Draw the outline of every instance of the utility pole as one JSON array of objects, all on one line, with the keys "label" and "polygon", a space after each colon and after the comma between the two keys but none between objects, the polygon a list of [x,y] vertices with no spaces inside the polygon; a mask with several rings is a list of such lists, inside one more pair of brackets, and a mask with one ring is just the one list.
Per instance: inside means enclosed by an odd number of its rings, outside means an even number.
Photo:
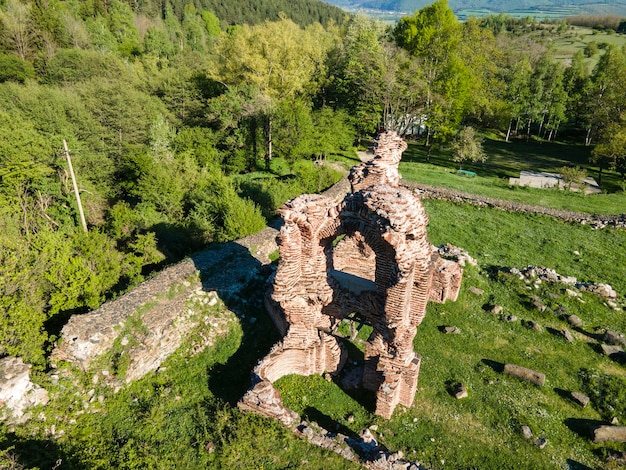
[{"label": "utility pole", "polygon": [[75,195],[78,207],[78,209],[82,226],[85,233],[88,231],[86,222],[83,210],[79,192],[77,183],[73,169],[69,150],[65,138],[63,142],[68,165]]}]

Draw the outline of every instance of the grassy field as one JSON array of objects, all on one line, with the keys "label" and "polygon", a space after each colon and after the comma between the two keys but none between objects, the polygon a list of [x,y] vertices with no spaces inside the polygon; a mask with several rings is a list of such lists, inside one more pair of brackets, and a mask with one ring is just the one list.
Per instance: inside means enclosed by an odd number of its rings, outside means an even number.
[{"label": "grassy field", "polygon": [[602,49],[603,45],[613,45],[617,47],[623,47],[626,43],[626,35],[595,30],[588,28],[576,26],[569,26],[566,31],[559,33],[555,31],[544,35],[540,32],[531,33],[535,38],[544,42],[550,46],[554,52],[554,58],[568,63],[577,51],[583,51],[589,43],[594,42],[601,47],[600,51],[593,56],[584,60],[591,71],[598,60],[599,56],[603,53]]},{"label": "grassy field", "polygon": [[587,170],[587,174],[597,179],[597,169],[589,164],[589,148],[580,145],[559,143],[515,141],[507,143],[493,135],[482,143],[489,158],[485,164],[466,165],[462,168],[476,172],[477,176],[473,178],[457,175],[458,165],[452,161],[449,149],[443,148],[433,150],[429,158],[425,148],[413,142],[404,154],[399,168],[404,179],[425,184],[429,184],[491,197],[561,209],[594,213],[618,214],[626,212],[626,195],[621,176],[614,172],[605,171],[603,175],[602,188],[606,193],[597,195],[587,195],[553,189],[539,189],[523,188],[509,185],[509,177],[518,177],[521,170],[554,172],[558,173],[561,166],[578,166]]}]

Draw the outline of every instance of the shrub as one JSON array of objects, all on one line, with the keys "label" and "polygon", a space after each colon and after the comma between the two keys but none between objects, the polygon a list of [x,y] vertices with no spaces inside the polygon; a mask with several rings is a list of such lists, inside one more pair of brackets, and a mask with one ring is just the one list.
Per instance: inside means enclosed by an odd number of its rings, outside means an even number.
[{"label": "shrub", "polygon": [[33,78],[35,74],[33,66],[31,63],[21,59],[17,56],[11,55],[0,54],[0,82],[11,81],[22,83],[29,78]]}]

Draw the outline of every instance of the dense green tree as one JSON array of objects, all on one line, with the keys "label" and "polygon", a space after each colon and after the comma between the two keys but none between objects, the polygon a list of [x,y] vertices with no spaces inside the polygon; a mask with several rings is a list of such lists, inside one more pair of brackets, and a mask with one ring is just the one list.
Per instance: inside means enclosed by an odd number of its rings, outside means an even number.
[{"label": "dense green tree", "polygon": [[0,82],[10,81],[14,81],[22,83],[29,78],[34,78],[35,72],[32,64],[14,55],[0,54]]},{"label": "dense green tree", "polygon": [[228,86],[247,84],[257,88],[260,97],[253,102],[257,106],[256,112],[265,116],[266,162],[272,159],[273,131],[272,115],[274,103],[279,99],[294,99],[308,91],[307,88],[324,57],[323,42],[317,41],[309,30],[304,30],[290,20],[283,17],[278,21],[250,27],[246,26],[236,28],[222,38],[217,45],[217,61],[214,69],[209,71],[209,75]]},{"label": "dense green tree", "polygon": [[457,163],[459,163],[459,170],[461,170],[463,163],[468,162],[476,163],[479,162],[486,162],[487,156],[482,147],[482,138],[478,135],[473,127],[469,126],[465,126],[458,132],[453,141],[451,146],[453,155],[452,156],[452,160]]},{"label": "dense green tree", "polygon": [[384,24],[370,19],[362,15],[357,15],[349,21],[345,35],[342,40],[330,54],[328,70],[331,75],[331,80],[324,100],[329,104],[346,110],[349,114],[352,123],[360,135],[371,135],[379,128],[384,105],[382,100],[384,93],[383,87],[384,53],[383,49],[385,30]]},{"label": "dense green tree", "polygon": [[573,57],[570,65],[565,69],[563,79],[564,89],[567,95],[566,113],[575,124],[578,124],[589,112],[587,96],[589,92],[590,80],[590,73],[584,61],[584,57],[582,51],[577,51]]},{"label": "dense green tree", "polygon": [[193,4],[191,3],[185,5],[184,10],[182,26],[185,34],[185,43],[191,50],[201,52],[205,50],[206,46],[206,25],[203,20],[198,14]]},{"label": "dense green tree", "polygon": [[460,122],[469,106],[471,76],[461,58],[462,25],[455,17],[446,0],[439,0],[434,3],[421,9],[413,15],[401,18],[393,32],[394,39],[399,46],[405,49],[412,55],[419,58],[423,70],[426,87],[425,113],[427,117],[426,123],[428,130],[426,141],[428,146],[431,135],[443,141],[451,136]]}]

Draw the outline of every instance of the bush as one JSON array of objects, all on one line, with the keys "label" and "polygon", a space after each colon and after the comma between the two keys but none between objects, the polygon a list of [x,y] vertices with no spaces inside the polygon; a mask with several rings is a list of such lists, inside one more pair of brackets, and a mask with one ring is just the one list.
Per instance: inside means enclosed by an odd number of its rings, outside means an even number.
[{"label": "bush", "polygon": [[590,41],[587,45],[584,50],[584,53],[586,57],[591,57],[597,53],[598,53],[599,49],[598,44],[594,41]]},{"label": "bush", "polygon": [[573,184],[579,185],[583,182],[586,176],[586,171],[577,166],[575,167],[563,167],[559,168],[559,172],[563,179],[567,189],[571,189]]},{"label": "bush", "polygon": [[25,80],[29,78],[33,78],[35,75],[34,69],[32,64],[15,56],[11,55],[0,54],[0,83],[7,81],[15,81],[23,84]]},{"label": "bush", "polygon": [[610,421],[614,418],[618,418],[621,423],[626,417],[626,379],[613,375],[583,369],[579,374],[584,384],[586,390],[595,409],[597,409],[603,419]]},{"label": "bush", "polygon": [[48,61],[45,67],[45,74],[43,81],[50,84],[55,83],[70,83],[86,81],[95,78],[120,78],[124,73],[124,66],[114,55],[90,50],[72,49],[61,49]]}]

